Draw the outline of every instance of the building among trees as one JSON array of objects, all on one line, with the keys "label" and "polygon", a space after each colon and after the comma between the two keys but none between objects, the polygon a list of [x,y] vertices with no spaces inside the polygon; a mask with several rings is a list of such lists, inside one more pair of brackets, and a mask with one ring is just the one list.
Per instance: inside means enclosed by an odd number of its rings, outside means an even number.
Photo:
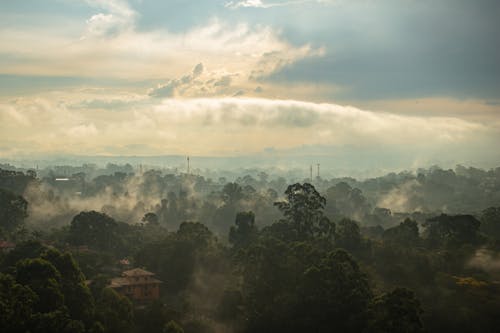
[{"label": "building among trees", "polygon": [[154,277],[154,273],[138,268],[128,270],[123,272],[121,277],[113,278],[109,287],[114,289],[118,292],[128,297],[132,300],[141,302],[145,302],[158,299],[160,295],[160,285],[162,282]]}]

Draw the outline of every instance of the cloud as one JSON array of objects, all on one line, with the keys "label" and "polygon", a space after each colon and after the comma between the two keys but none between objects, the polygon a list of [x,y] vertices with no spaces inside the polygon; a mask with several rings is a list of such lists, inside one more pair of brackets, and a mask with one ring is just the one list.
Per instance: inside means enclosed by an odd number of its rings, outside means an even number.
[{"label": "cloud", "polygon": [[[192,73],[181,76],[180,78],[172,79],[163,84],[159,84],[154,88],[148,90],[148,95],[155,98],[178,97],[203,97],[226,96],[239,96],[243,94],[242,88],[245,84],[242,80],[238,80],[240,76],[239,73],[228,73],[224,71],[209,71],[205,70],[203,64],[200,63],[193,68]],[[235,79],[237,84],[234,87]]]},{"label": "cloud", "polygon": [[170,97],[174,96],[175,90],[176,88],[182,84],[182,80],[172,80],[165,84],[161,84],[154,88],[149,91],[148,95],[152,97]]},{"label": "cloud", "polygon": [[225,75],[222,77],[214,83],[214,86],[217,87],[226,87],[231,85],[231,82],[232,80],[230,75]]},{"label": "cloud", "polygon": [[229,9],[250,8],[263,8],[263,9],[275,7],[279,7],[299,4],[310,3],[328,3],[333,1],[325,0],[303,0],[289,1],[285,1],[265,2],[261,0],[246,0],[242,1],[232,1],[226,2],[224,6]]},{"label": "cloud", "polygon": [[[202,25],[192,27],[185,31],[174,32],[163,29],[140,30],[136,27],[139,14],[123,1],[100,1],[95,0],[87,2],[100,11],[81,22],[76,21],[68,23],[64,30],[57,23],[40,26],[14,26],[0,29],[1,46],[0,53],[10,55],[0,58],[3,74],[36,76],[98,78],[130,80],[164,80],[168,78],[179,77],[192,68],[193,64],[202,63],[190,74],[192,80],[203,74],[205,65],[213,71],[233,75],[238,74],[242,81],[246,81],[255,72],[262,76],[266,76],[288,64],[307,57],[320,55],[321,49],[312,47],[307,44],[293,45],[285,40],[277,30],[265,25],[251,26],[247,24],[229,23],[214,19]],[[178,82],[165,83],[163,95],[171,95],[177,88]]]},{"label": "cloud", "polygon": [[203,72],[204,68],[202,63],[198,63],[200,64],[197,64],[193,70],[193,78],[196,78],[200,76]]},{"label": "cloud", "polygon": [[[307,145],[322,147],[321,151],[327,155],[330,147],[352,146],[361,149],[373,149],[397,152],[403,151],[414,152],[415,158],[420,154],[444,153],[456,157],[480,151],[498,159],[492,152],[495,145],[493,137],[498,137],[500,130],[497,125],[485,125],[452,117],[428,117],[406,116],[363,110],[353,107],[327,103],[316,103],[288,100],[273,100],[238,96],[238,98],[223,98],[145,99],[122,108],[117,113],[113,109],[72,107],[79,101],[66,100],[68,93],[62,92],[60,96],[49,99],[39,98],[0,102],[0,137],[2,154],[28,153],[32,152],[47,153],[61,152],[75,154],[82,152],[89,154],[112,153],[111,147],[126,155],[127,147],[144,147],[143,155],[170,154],[230,155],[237,151],[250,154],[263,151],[267,147],[272,146],[278,150],[291,149]],[[113,96],[109,100],[116,100],[120,96]]]},{"label": "cloud", "polygon": [[244,8],[249,8],[247,7],[256,8],[268,8],[272,6],[273,5],[268,4],[264,4],[261,0],[247,0],[243,1],[238,1],[240,2],[230,1],[225,4],[225,8],[235,9],[243,7]]},{"label": "cloud", "polygon": [[98,133],[96,126],[92,123],[88,123],[90,124],[83,124],[71,127],[66,132],[68,136],[74,137],[82,139],[87,139],[88,137],[97,135]]},{"label": "cloud", "polygon": [[137,14],[125,1],[115,0],[110,0],[106,1],[102,0],[87,0],[87,3],[92,6],[103,9],[108,13],[99,13],[91,16],[86,22],[87,26],[84,34],[81,38],[83,39],[95,37],[110,37],[115,36],[124,31],[133,28]]}]

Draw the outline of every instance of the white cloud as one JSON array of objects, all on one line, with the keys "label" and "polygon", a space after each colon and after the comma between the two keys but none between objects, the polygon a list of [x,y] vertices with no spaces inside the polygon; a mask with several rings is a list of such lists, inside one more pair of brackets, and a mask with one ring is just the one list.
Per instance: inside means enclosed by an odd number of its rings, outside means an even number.
[{"label": "white cloud", "polygon": [[284,1],[276,1],[270,2],[259,0],[245,0],[243,1],[230,1],[225,3],[225,7],[230,9],[247,8],[263,8],[263,9],[275,7],[279,7],[293,5],[308,3],[321,3],[319,4],[330,3],[334,0],[306,0]]},{"label": "white cloud", "polygon": [[267,4],[265,4],[260,0],[247,0],[243,1],[238,1],[240,2],[230,1],[225,4],[225,8],[235,9],[243,7],[246,8],[250,7],[257,8],[267,8],[271,5]]},{"label": "white cloud", "polygon": [[86,22],[87,26],[84,35],[80,38],[83,39],[97,37],[109,37],[114,36],[125,31],[133,28],[137,14],[126,2],[118,0],[87,0],[87,3],[92,6],[106,11],[106,13],[99,13],[91,16]]},{"label": "white cloud", "polygon": [[201,62],[213,71],[239,75],[242,84],[254,73],[265,76],[289,64],[306,57],[321,55],[324,50],[313,48],[309,45],[295,46],[283,39],[279,32],[265,26],[250,26],[246,24],[230,24],[214,19],[205,25],[193,27],[186,31],[174,33],[166,30],[139,31],[135,26],[138,15],[125,1],[90,0],[87,2],[100,11],[83,22],[76,22],[62,30],[55,21],[53,26],[36,27],[20,26],[0,29],[0,53],[9,54],[8,58],[3,60],[5,74],[111,78],[117,78],[130,80],[161,79],[179,77],[191,69],[193,65]]},{"label": "white cloud", "polygon": [[21,149],[24,153],[35,152],[45,153],[56,152],[97,154],[118,152],[127,154],[127,147],[144,146],[143,154],[173,154],[228,155],[237,150],[244,153],[259,152],[270,146],[280,149],[290,149],[306,145],[374,147],[418,149],[424,151],[450,147],[484,144],[485,150],[492,149],[484,139],[493,134],[498,136],[499,128],[453,118],[403,116],[385,113],[377,113],[352,107],[325,103],[321,104],[288,100],[274,100],[250,98],[153,99],[132,103],[116,112],[112,109],[71,107],[79,102],[63,100],[59,99],[40,99],[0,102],[0,141],[5,143],[0,149],[7,152],[7,146]]}]

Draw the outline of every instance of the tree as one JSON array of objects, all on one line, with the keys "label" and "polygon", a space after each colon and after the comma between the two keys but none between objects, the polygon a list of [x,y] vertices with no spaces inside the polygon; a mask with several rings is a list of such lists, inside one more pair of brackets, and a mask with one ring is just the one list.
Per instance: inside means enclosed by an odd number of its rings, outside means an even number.
[{"label": "tree", "polygon": [[326,193],[328,201],[327,210],[329,216],[340,217],[360,218],[368,213],[370,206],[360,189],[352,188],[347,182],[340,182],[329,188]]},{"label": "tree", "polygon": [[217,240],[210,230],[203,224],[196,222],[183,222],[179,227],[178,231],[161,240],[143,245],[141,249],[135,254],[135,262],[158,274],[159,278],[167,282],[162,289],[167,292],[177,293],[183,290],[191,281],[191,277],[196,267],[200,268],[201,264],[200,257],[208,256],[215,247]]},{"label": "tree", "polygon": [[5,332],[19,333],[28,331],[28,327],[33,311],[32,307],[38,300],[38,296],[29,288],[18,283],[9,275],[0,273],[0,328]]},{"label": "tree", "polygon": [[245,193],[239,184],[235,183],[227,183],[224,187],[221,193],[221,198],[223,202],[222,206],[218,207],[214,214],[213,219],[217,228],[220,233],[226,234],[233,222],[236,214],[240,209],[240,201],[245,197]]},{"label": "tree", "polygon": [[243,191],[241,187],[241,186],[236,183],[227,183],[224,187],[222,191],[222,199],[226,205],[232,205],[236,204],[239,200],[243,198]]},{"label": "tree", "polygon": [[34,259],[24,259],[18,262],[16,266],[16,281],[21,284],[27,286],[34,291],[38,298],[34,305],[34,311],[44,313],[52,312],[61,309],[64,304],[64,296],[61,289],[61,275],[53,265],[49,261],[39,258]]},{"label": "tree", "polygon": [[336,233],[335,242],[337,246],[343,248],[347,250],[352,251],[359,249],[361,245],[361,237],[360,230],[358,225],[355,221],[345,218],[338,222],[336,229]]},{"label": "tree", "polygon": [[333,327],[340,332],[358,332],[363,331],[367,324],[368,307],[372,294],[366,277],[360,270],[355,260],[345,250],[336,250],[325,255],[317,265],[311,265],[304,273],[304,280],[299,285],[298,294],[301,300],[300,309],[307,311],[301,321],[305,331],[330,332]]},{"label": "tree", "polygon": [[41,243],[37,241],[31,240],[17,244],[15,248],[7,254],[2,263],[2,266],[6,268],[15,266],[17,262],[23,259],[32,258],[36,258],[40,256],[42,252],[46,249]]},{"label": "tree", "polygon": [[87,245],[102,250],[110,250],[115,247],[117,242],[116,231],[118,227],[118,223],[112,218],[105,214],[94,211],[87,212],[82,212],[75,216],[71,222],[68,238],[69,242],[75,245]]},{"label": "tree", "polygon": [[27,213],[28,203],[22,196],[14,194],[13,192],[0,188],[0,227],[8,231],[13,231],[16,227],[20,226],[28,215]]},{"label": "tree", "polygon": [[205,247],[215,241],[215,238],[211,231],[203,224],[198,222],[183,222],[179,227],[177,234],[177,238],[182,240],[186,240],[197,245],[197,247]]},{"label": "tree", "polygon": [[440,214],[442,215],[428,219],[424,225],[426,229],[427,242],[430,247],[458,247],[465,244],[477,245],[481,240],[478,233],[481,222],[471,215],[454,215]]},{"label": "tree", "polygon": [[149,225],[159,225],[159,219],[157,215],[154,213],[150,212],[145,214],[141,221],[148,224]]},{"label": "tree", "polygon": [[496,239],[500,240],[500,207],[489,207],[482,212],[480,220],[481,222],[481,229],[484,233],[490,237],[496,238]]},{"label": "tree", "polygon": [[232,226],[229,233],[229,242],[237,248],[246,247],[256,238],[257,234],[257,229],[255,225],[255,216],[253,212],[249,211],[250,212],[241,212],[237,213],[235,221],[236,227]]},{"label": "tree", "polygon": [[68,310],[68,313],[72,319],[81,320],[86,323],[90,323],[94,315],[94,303],[89,289],[85,284],[85,278],[77,264],[69,252],[63,254],[54,249],[48,249],[42,256],[42,258],[52,263],[61,275],[61,290],[64,296],[64,303]]},{"label": "tree", "polygon": [[165,325],[163,329],[163,333],[184,333],[184,331],[180,325],[176,322],[173,320],[172,320],[165,324]]},{"label": "tree", "polygon": [[286,243],[270,237],[261,239],[246,250],[243,269],[243,287],[244,305],[247,328],[248,332],[331,332],[333,327],[340,332],[360,332],[366,327],[368,305],[371,299],[371,292],[366,278],[354,260],[347,252],[340,250],[329,252],[318,249],[312,243],[302,242]]},{"label": "tree", "polygon": [[419,233],[418,225],[416,221],[406,218],[400,225],[388,229],[384,231],[383,236],[384,241],[401,245],[409,245],[413,246],[418,244],[420,240]]},{"label": "tree", "polygon": [[397,288],[391,292],[381,295],[375,299],[372,307],[373,319],[370,332],[401,332],[414,333],[423,332],[423,325],[421,321],[420,316],[423,312],[420,306],[420,302],[416,298],[413,292],[404,288]]},{"label": "tree", "polygon": [[130,332],[132,331],[133,317],[133,306],[129,299],[110,288],[104,288],[102,293],[96,304],[96,313],[97,317],[104,327],[106,332],[115,333]]},{"label": "tree", "polygon": [[277,202],[275,204],[284,216],[283,220],[292,230],[295,235],[296,239],[310,239],[314,237],[318,237],[333,238],[335,229],[335,225],[324,215],[323,211],[327,200],[317,192],[313,185],[306,183],[303,184],[297,183],[289,186],[285,192],[286,197],[285,201]]}]

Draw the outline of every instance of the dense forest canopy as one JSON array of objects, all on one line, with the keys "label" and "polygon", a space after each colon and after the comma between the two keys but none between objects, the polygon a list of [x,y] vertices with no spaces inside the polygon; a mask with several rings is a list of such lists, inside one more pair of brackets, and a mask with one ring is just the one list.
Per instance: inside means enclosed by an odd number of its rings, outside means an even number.
[{"label": "dense forest canopy", "polygon": [[[458,166],[452,171],[436,167],[366,179],[340,178],[289,179],[269,176],[264,170],[253,170],[231,179],[221,177],[216,180],[193,174],[167,172],[157,169],[139,170],[127,165],[52,167],[37,172],[5,166],[0,171],[0,215],[2,247],[0,258],[0,292],[3,316],[1,327],[13,332],[65,331],[73,332],[324,332],[335,330],[350,332],[494,331],[499,323],[496,311],[500,305],[500,204],[500,168],[487,170]],[[142,267],[154,273],[162,281],[160,299],[140,305],[107,286],[126,267]]]}]

